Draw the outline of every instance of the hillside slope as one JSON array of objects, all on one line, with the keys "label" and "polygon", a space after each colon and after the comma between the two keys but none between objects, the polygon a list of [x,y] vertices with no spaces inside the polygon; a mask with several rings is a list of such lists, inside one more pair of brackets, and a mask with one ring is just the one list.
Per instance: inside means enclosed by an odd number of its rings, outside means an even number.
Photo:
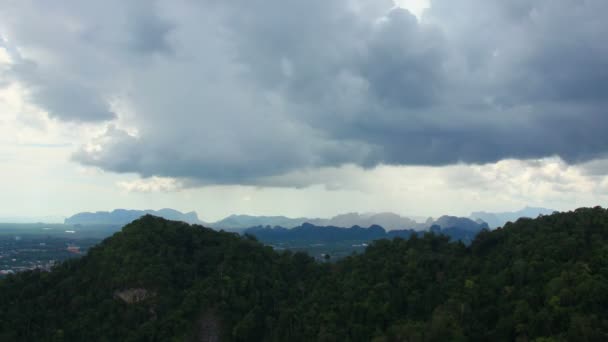
[{"label": "hillside slope", "polygon": [[[26,272],[0,282],[0,341],[98,341],[165,341],[190,339],[204,336],[225,336],[239,340],[261,339],[265,315],[278,317],[277,309],[302,295],[302,276],[316,272],[314,260],[305,255],[277,254],[271,248],[230,233],[221,233],[199,226],[167,220],[147,215],[131,223],[90,251],[85,257],[62,264],[49,273],[37,272]],[[310,265],[311,271],[304,270]]]},{"label": "hillside slope", "polygon": [[219,339],[224,341],[516,341],[599,341],[608,339],[608,210],[597,207],[518,221],[495,231],[482,231],[469,247],[433,234],[375,241],[363,254],[347,258],[334,264],[317,263],[304,254],[278,253],[249,238],[149,216],[141,218],[106,240],[83,258],[63,264],[50,273],[31,272],[9,277],[0,283],[0,340],[103,341],[210,341]]}]

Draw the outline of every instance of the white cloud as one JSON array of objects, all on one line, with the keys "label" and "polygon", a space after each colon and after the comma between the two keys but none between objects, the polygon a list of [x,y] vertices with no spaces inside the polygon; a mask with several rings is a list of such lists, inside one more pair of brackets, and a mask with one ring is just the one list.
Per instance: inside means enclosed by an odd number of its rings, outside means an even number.
[{"label": "white cloud", "polygon": [[425,10],[430,7],[430,0],[394,0],[396,6],[406,9],[416,16],[416,17],[421,18],[424,11]]},{"label": "white cloud", "polygon": [[11,61],[10,55],[8,54],[7,50],[0,45],[0,64],[9,64]]},{"label": "white cloud", "polygon": [[[473,208],[483,210],[515,210],[527,205],[544,206],[560,210],[568,210],[576,207],[602,204],[608,200],[608,194],[606,190],[607,178],[588,175],[582,166],[569,165],[559,158],[552,157],[535,160],[507,160],[479,165],[469,165],[463,164],[441,167],[391,166],[381,166],[371,170],[366,170],[354,167],[323,171],[316,175],[320,184],[326,179],[339,180],[340,191],[355,190],[356,196],[368,197],[370,207],[377,205],[404,214],[438,215],[444,213],[467,215]],[[317,178],[311,174],[310,179]]]}]

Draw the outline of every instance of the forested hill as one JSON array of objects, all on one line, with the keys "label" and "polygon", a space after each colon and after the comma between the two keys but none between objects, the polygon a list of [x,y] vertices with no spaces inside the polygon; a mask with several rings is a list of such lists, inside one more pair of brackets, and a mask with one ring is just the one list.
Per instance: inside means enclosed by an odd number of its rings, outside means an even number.
[{"label": "forested hill", "polygon": [[346,258],[334,264],[320,263],[301,253],[279,253],[250,238],[148,216],[133,222],[89,252],[85,257],[62,264],[49,273],[28,272],[8,277],[0,283],[0,341],[214,341],[367,341],[608,341],[608,210],[597,207],[529,219],[521,219],[500,229],[481,232],[469,246],[432,234],[376,241],[362,254]]}]

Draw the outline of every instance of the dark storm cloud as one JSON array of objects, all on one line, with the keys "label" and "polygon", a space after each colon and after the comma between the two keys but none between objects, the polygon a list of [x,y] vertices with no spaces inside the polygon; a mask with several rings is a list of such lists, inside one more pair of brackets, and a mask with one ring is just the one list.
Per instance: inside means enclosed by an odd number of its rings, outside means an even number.
[{"label": "dark storm cloud", "polygon": [[28,90],[27,98],[30,102],[47,110],[51,117],[57,117],[67,121],[103,121],[115,118],[115,114],[110,111],[106,102],[96,90],[81,82],[75,82],[56,70],[43,71],[36,62],[23,58],[17,49],[10,44],[0,35],[0,48],[4,48],[12,62],[8,67],[4,67],[0,82],[0,86],[10,85],[11,81],[16,80]]},{"label": "dark storm cloud", "polygon": [[116,127],[93,141],[98,148],[81,150],[73,157],[79,162],[113,171],[188,178],[204,183],[255,184],[292,171],[351,163],[368,167],[381,163],[437,165],[492,162],[506,158],[535,158],[556,155],[573,164],[605,156],[608,151],[606,92],[608,88],[608,27],[602,22],[608,6],[606,1],[530,1],[434,0],[421,22],[405,10],[394,8],[391,2],[359,0],[257,1],[186,1],[114,2],[95,7],[76,1],[56,8],[43,18],[43,1],[4,10],[5,16],[28,18],[28,22],[8,20],[4,27],[11,44],[29,53],[23,59],[32,63],[14,66],[15,79],[31,89],[31,100],[62,120],[101,121],[113,118],[112,100],[129,109],[129,124],[138,134],[131,135]]},{"label": "dark storm cloud", "polygon": [[16,79],[28,89],[28,98],[30,102],[48,111],[49,115],[67,121],[105,121],[115,118],[115,114],[110,110],[107,103],[95,89],[84,82],[75,82],[60,75],[55,75],[51,72],[47,73],[42,72],[34,62],[22,60],[13,64],[8,76],[12,76]]},{"label": "dark storm cloud", "polygon": [[24,1],[7,8],[3,33],[10,37],[10,43],[3,39],[1,46],[6,46],[13,62],[5,74],[5,78],[16,81],[25,88],[30,102],[46,110],[50,116],[66,121],[87,122],[102,122],[117,118],[110,105],[112,94],[107,80],[121,77],[121,68],[130,65],[134,67],[146,64],[137,57],[158,53],[172,53],[168,39],[173,24],[160,18],[154,1],[134,1],[105,6],[71,1],[65,1],[55,4]]},{"label": "dark storm cloud", "polygon": [[358,66],[362,76],[370,83],[372,93],[378,100],[391,106],[402,107],[422,107],[434,104],[441,89],[444,75],[441,64],[445,53],[442,48],[442,37],[432,32],[426,32],[418,25],[416,17],[405,10],[396,9],[389,12],[369,41],[365,58]]},{"label": "dark storm cloud", "polygon": [[169,40],[169,36],[173,28],[173,24],[159,16],[156,2],[146,4],[141,2],[131,2],[127,13],[126,32],[128,35],[128,47],[137,52],[145,54],[156,53],[171,53],[172,51]]}]

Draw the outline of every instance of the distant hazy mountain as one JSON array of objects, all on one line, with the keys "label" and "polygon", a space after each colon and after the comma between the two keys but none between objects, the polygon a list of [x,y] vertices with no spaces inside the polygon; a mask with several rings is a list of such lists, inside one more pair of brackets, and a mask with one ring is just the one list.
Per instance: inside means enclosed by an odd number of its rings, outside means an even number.
[{"label": "distant hazy mountain", "polygon": [[[397,229],[388,231],[378,225],[371,225],[368,229],[357,225],[348,228],[337,226],[320,226],[309,223],[304,223],[303,225],[290,229],[282,227],[259,226],[246,229],[243,233],[255,236],[260,241],[267,243],[304,242],[331,243],[347,241],[373,241],[373,240],[399,237],[404,238],[408,238],[413,235],[423,234],[423,232],[412,229]],[[454,240],[459,240],[465,243],[469,244],[481,230],[488,227],[486,222],[479,223],[467,218],[448,216],[442,216],[431,225],[428,230],[438,234],[442,234],[448,236]],[[343,224],[346,221],[338,221]]]},{"label": "distant hazy mountain", "polygon": [[417,222],[410,218],[389,212],[364,214],[356,213],[349,213],[338,215],[328,219],[299,217],[300,218],[292,218],[281,216],[232,215],[213,223],[205,223],[200,220],[195,212],[183,213],[173,209],[149,210],[133,210],[117,209],[110,212],[101,211],[97,212],[82,212],[65,219],[65,224],[101,224],[124,225],[144,215],[149,214],[171,220],[182,221],[189,223],[200,224],[217,229],[232,230],[241,230],[253,227],[264,226],[290,228],[300,227],[306,223],[316,226],[349,228],[355,226],[366,228],[379,225],[388,231],[395,230],[415,230],[420,231],[429,230],[431,226],[436,225],[443,229],[457,227],[464,230],[476,231],[480,230],[486,222],[476,222],[469,218],[449,216],[442,216],[436,220],[429,218],[423,223]]},{"label": "distant hazy mountain", "polygon": [[328,219],[299,217],[301,218],[290,218],[283,216],[263,216],[241,215],[232,215],[214,223],[209,223],[209,226],[216,229],[242,229],[259,226],[264,226],[290,228],[298,227],[305,223],[309,223],[318,226],[329,226],[347,228],[357,226],[366,228],[375,225],[381,226],[388,230],[403,229],[412,229],[421,230],[428,229],[431,224],[419,223],[410,218],[401,216],[393,213],[386,212],[369,214],[351,213],[341,214]]},{"label": "distant hazy mountain", "polygon": [[552,209],[543,208],[539,207],[526,207],[518,211],[512,212],[500,212],[496,213],[480,211],[471,213],[470,217],[474,219],[480,219],[488,223],[491,228],[503,227],[505,223],[509,221],[514,222],[518,219],[524,217],[535,218],[542,214],[543,215],[547,215],[551,214],[556,211]]},{"label": "distant hazy mountain", "polygon": [[116,209],[111,212],[102,211],[94,212],[82,212],[65,219],[65,224],[80,224],[84,225],[91,224],[102,224],[123,225],[131,222],[147,214],[149,214],[171,220],[187,222],[193,224],[202,224],[203,222],[199,220],[196,212],[183,213],[173,209],[166,208],[159,210],[134,210]]},{"label": "distant hazy mountain", "polygon": [[317,219],[301,218],[290,218],[283,216],[263,216],[241,215],[232,215],[213,223],[209,223],[209,226],[216,229],[242,229],[257,226],[279,226],[287,228],[291,228],[299,226],[308,221]]},{"label": "distant hazy mountain", "polygon": [[349,228],[355,226],[366,228],[376,225],[382,227],[387,230],[413,230],[422,231],[430,229],[431,226],[436,225],[442,228],[448,228],[457,227],[467,230],[481,230],[480,224],[485,224],[485,222],[476,222],[468,218],[449,216],[443,216],[436,220],[429,218],[424,222],[417,222],[411,218],[388,212],[382,213],[371,213],[367,214],[353,213],[341,214],[328,219],[299,217],[301,218],[290,218],[282,216],[262,216],[240,215],[232,215],[214,223],[209,223],[209,226],[216,229],[233,229],[240,230],[252,227],[267,226],[273,227],[292,228],[301,226],[305,223],[309,223],[315,226]]},{"label": "distant hazy mountain", "polygon": [[364,228],[357,226],[349,228],[330,226],[318,226],[308,223],[302,225],[291,229],[280,227],[255,227],[245,230],[245,233],[252,235],[266,243],[270,243],[292,241],[302,241],[331,242],[357,240],[369,241],[384,238],[386,237],[386,232],[382,227],[374,225],[368,228]]},{"label": "distant hazy mountain", "polygon": [[475,221],[471,219],[463,217],[459,217],[451,216],[444,215],[439,218],[433,222],[432,226],[439,226],[442,230],[452,228],[458,228],[465,231],[470,231],[477,232],[485,228],[489,228],[487,223],[483,221]]},{"label": "distant hazy mountain", "polygon": [[317,225],[341,227],[351,227],[353,226],[368,227],[375,225],[379,225],[388,230],[403,229],[422,229],[425,227],[419,227],[418,223],[410,218],[401,216],[397,214],[388,212],[382,213],[364,214],[354,213],[350,213],[338,215],[330,219],[321,219],[308,221],[311,223]]}]

